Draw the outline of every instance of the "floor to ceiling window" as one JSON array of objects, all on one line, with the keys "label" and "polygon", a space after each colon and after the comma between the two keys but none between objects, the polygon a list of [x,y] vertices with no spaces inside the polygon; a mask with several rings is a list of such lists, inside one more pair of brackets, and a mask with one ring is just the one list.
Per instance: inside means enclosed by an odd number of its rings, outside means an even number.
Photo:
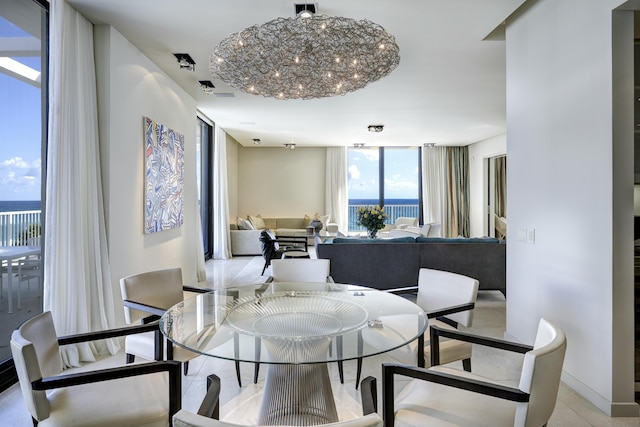
[{"label": "floor to ceiling window", "polygon": [[[48,44],[48,1],[20,0],[1,0],[0,5],[0,246],[6,247],[4,253],[9,254],[21,246],[39,248],[43,237],[44,177],[46,145],[46,71]],[[41,264],[43,254],[38,250],[29,260],[29,269],[25,257],[2,260],[0,266],[2,292],[0,300],[0,391],[14,381],[9,341],[12,330],[28,318],[42,311],[42,289]],[[25,268],[17,275],[18,265]],[[8,272],[10,263],[12,272],[10,278]],[[8,305],[11,295],[11,311]]]},{"label": "floor to ceiling window", "polygon": [[202,234],[204,249],[205,259],[211,258],[213,250],[213,219],[212,198],[211,191],[212,187],[213,153],[213,132],[214,126],[202,118],[197,118],[196,136],[197,164],[198,165],[197,172],[198,198],[202,227]]},{"label": "floor to ceiling window", "polygon": [[349,205],[349,231],[360,231],[364,229],[356,224],[356,210],[362,205],[383,205],[388,216],[387,223],[394,223],[395,219],[402,216],[415,217],[422,223],[421,196],[421,147],[368,147],[366,148],[353,148],[348,150],[348,183]]}]

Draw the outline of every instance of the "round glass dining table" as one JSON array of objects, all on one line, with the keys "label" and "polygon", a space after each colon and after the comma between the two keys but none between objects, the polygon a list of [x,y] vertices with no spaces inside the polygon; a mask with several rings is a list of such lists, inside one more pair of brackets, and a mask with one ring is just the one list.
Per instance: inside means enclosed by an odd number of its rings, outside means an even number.
[{"label": "round glass dining table", "polygon": [[[358,359],[386,352],[406,345],[422,336],[427,326],[427,317],[420,307],[407,299],[397,295],[364,287],[329,283],[325,284],[293,283],[271,283],[214,290],[189,298],[167,310],[160,320],[160,330],[173,343],[200,354],[234,361],[265,364],[267,369],[258,423],[265,425],[315,425],[338,421],[328,372],[327,363]],[[362,331],[378,333],[384,339],[370,340],[363,344]]]}]

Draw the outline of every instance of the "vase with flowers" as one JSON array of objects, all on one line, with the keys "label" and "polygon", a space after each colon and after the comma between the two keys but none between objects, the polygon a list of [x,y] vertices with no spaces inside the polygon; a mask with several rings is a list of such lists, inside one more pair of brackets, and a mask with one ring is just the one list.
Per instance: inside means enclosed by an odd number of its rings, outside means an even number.
[{"label": "vase with flowers", "polygon": [[388,217],[384,211],[384,207],[376,206],[361,206],[357,211],[357,224],[366,228],[368,237],[371,238],[376,238],[377,232],[385,227],[385,221]]}]

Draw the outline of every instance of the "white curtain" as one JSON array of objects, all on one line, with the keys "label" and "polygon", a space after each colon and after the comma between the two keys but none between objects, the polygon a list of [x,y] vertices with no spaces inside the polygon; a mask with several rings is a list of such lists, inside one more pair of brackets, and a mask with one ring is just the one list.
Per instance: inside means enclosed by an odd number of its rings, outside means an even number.
[{"label": "white curtain", "polygon": [[196,244],[197,248],[196,257],[196,270],[197,278],[198,282],[207,282],[204,254],[204,248],[202,226],[202,219],[200,210],[200,206],[196,206]]},{"label": "white curtain", "polygon": [[[43,310],[52,312],[57,332],[63,335],[115,328],[115,321],[103,205],[99,150],[96,91],[92,24],[62,0],[52,1],[50,43],[50,88],[46,195],[44,285]],[[118,340],[112,339],[98,343],[64,346],[63,357],[67,366],[75,366],[80,361],[92,361],[96,353],[108,352],[114,355],[119,349]]]},{"label": "white curtain", "polygon": [[344,233],[348,232],[348,198],[347,175],[347,147],[328,147],[326,151],[326,175],[325,204],[326,212],[331,214],[330,222],[336,223],[340,231]]},{"label": "white curtain", "polygon": [[214,160],[213,207],[214,205],[213,222],[213,232],[214,236],[213,249],[213,255],[214,259],[231,259],[229,214],[227,166],[226,143],[226,132],[217,126],[215,127]]},{"label": "white curtain", "polygon": [[423,148],[423,171],[422,175],[423,179],[423,209],[424,223],[428,223],[437,222],[441,223],[441,233],[442,237],[448,237],[447,222],[447,191],[448,187],[447,180],[447,151],[446,147],[431,147],[429,148]]}]

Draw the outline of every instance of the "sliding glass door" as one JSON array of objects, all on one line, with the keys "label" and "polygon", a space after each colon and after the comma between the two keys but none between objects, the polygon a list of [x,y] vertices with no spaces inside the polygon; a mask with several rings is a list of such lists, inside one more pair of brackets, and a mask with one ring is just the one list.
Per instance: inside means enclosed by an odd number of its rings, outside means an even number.
[{"label": "sliding glass door", "polygon": [[[10,247],[5,253],[17,252],[19,246],[30,246],[37,250],[44,237],[44,170],[46,165],[47,97],[48,9],[48,0],[0,0],[0,246]],[[29,260],[28,276],[21,268],[21,275],[16,274],[18,265],[27,266],[25,257],[0,261],[2,296],[0,302],[0,392],[16,381],[9,343],[11,332],[25,320],[42,311],[42,251],[41,257]],[[9,296],[12,301],[11,314],[8,305]],[[11,276],[7,273],[11,266]]]},{"label": "sliding glass door", "polygon": [[348,149],[348,156],[349,231],[363,231],[362,227],[358,226],[356,222],[356,210],[362,205],[377,205],[384,206],[388,217],[387,223],[394,223],[398,216],[417,217],[422,224],[421,158],[421,147],[368,147]]},{"label": "sliding glass door", "polygon": [[212,172],[213,166],[213,134],[214,126],[203,118],[197,117],[196,139],[197,165],[200,165],[197,169],[198,199],[200,216],[202,225],[202,234],[204,249],[205,259],[211,258],[213,251],[213,220],[212,197],[211,191],[213,180]]}]

